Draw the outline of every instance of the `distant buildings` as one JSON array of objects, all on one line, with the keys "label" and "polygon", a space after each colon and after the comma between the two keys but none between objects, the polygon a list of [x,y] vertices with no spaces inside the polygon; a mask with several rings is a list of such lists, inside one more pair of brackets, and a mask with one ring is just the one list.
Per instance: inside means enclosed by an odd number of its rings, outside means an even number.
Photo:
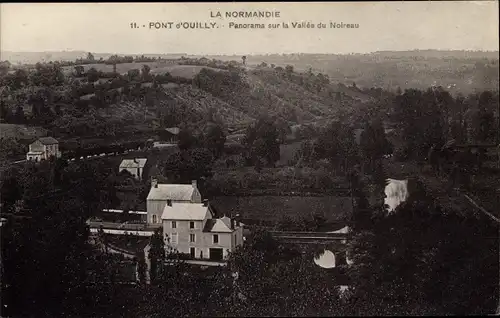
[{"label": "distant buildings", "polygon": [[29,145],[29,151],[27,154],[26,159],[29,161],[37,161],[46,160],[52,157],[58,158],[61,157],[61,153],[59,150],[59,144],[57,140],[51,137],[42,137],[37,140]]},{"label": "distant buildings", "polygon": [[144,168],[147,162],[147,158],[135,158],[133,159],[124,159],[121,163],[119,167],[119,172],[122,172],[123,170],[127,171],[135,177],[136,179],[141,180],[143,177]]}]

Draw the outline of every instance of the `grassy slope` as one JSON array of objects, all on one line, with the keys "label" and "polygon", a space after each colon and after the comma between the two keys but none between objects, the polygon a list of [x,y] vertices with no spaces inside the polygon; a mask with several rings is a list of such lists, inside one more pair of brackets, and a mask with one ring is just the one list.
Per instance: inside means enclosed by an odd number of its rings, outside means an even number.
[{"label": "grassy slope", "polygon": [[[251,67],[241,77],[246,86],[236,92],[230,88],[225,96],[215,96],[210,93],[187,84],[165,87],[165,96],[155,104],[162,107],[168,104],[167,99],[171,100],[184,119],[194,125],[202,124],[206,120],[209,109],[215,110],[215,116],[230,127],[244,127],[257,118],[260,114],[276,115],[290,121],[300,123],[313,122],[334,116],[337,109],[341,107],[326,91],[319,92],[308,90],[276,73],[271,69],[256,69]],[[154,106],[146,109],[142,103],[123,101],[98,112],[104,120],[112,118],[114,121],[125,120],[124,124],[133,130],[143,131],[153,128],[157,119],[157,112]],[[191,79],[204,68],[221,72],[228,71],[195,65],[178,65],[178,59],[164,62],[129,63],[117,64],[117,72],[124,73],[131,69],[139,69],[144,65],[150,65],[152,73],[159,73],[168,72],[174,76]],[[113,66],[104,64],[92,64],[83,66],[86,71],[94,66],[98,70],[108,72],[113,71]],[[349,96],[361,95],[357,91],[345,87],[341,89]],[[64,67],[64,72],[69,75],[75,67]],[[56,88],[64,95],[67,85]],[[30,107],[25,107],[25,113],[30,114]],[[62,107],[65,113],[72,112],[66,107]],[[332,84],[330,89],[334,90],[338,87]]]},{"label": "grassy slope", "polygon": [[27,127],[24,125],[20,125],[1,123],[0,126],[0,138],[9,138],[30,139],[47,135],[46,132],[43,128],[37,127]]},{"label": "grassy slope", "polygon": [[[215,110],[215,116],[229,126],[246,126],[261,114],[276,115],[290,120],[290,114],[295,113],[299,122],[311,122],[332,117],[340,106],[325,92],[318,93],[307,90],[303,87],[277,75],[270,69],[257,71],[249,71],[241,77],[247,87],[240,88],[236,94],[230,89],[231,93],[223,96],[215,96],[194,86],[185,84],[165,89],[165,96],[159,101],[158,105],[166,105],[165,100],[171,100],[178,110],[184,113],[183,117],[196,124],[206,119],[209,109]],[[115,118],[131,117],[136,119],[136,125],[151,127],[156,119],[156,112],[154,108],[145,110],[144,106],[136,102],[121,102],[112,106],[109,115]],[[172,75],[187,78],[192,78],[205,67],[188,65],[175,65],[153,69],[153,73],[162,72],[169,69]],[[346,87],[342,90],[349,96],[361,96],[367,99],[366,95]],[[123,68],[132,63],[125,63]],[[337,88],[332,85],[332,90]],[[143,119],[146,112],[146,120]]]}]

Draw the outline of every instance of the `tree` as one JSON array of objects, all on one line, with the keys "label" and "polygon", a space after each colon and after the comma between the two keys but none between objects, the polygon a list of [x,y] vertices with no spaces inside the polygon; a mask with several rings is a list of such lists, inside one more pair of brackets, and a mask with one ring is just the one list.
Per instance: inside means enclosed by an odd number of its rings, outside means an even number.
[{"label": "tree", "polygon": [[234,305],[229,315],[234,316],[253,316],[257,315],[272,316],[312,316],[325,315],[329,316],[341,314],[338,293],[334,280],[327,278],[326,271],[314,264],[309,257],[303,257],[299,251],[294,248],[290,248],[278,243],[266,232],[256,231],[246,243],[230,255],[228,266],[236,276],[233,287],[234,292]]},{"label": "tree", "polygon": [[368,171],[372,172],[377,161],[381,160],[383,156],[392,152],[392,148],[385,135],[385,131],[383,126],[380,121],[372,121],[367,123],[366,121],[364,129],[360,137],[360,146],[364,159],[367,160],[367,165]]},{"label": "tree", "polygon": [[74,67],[76,77],[81,77],[83,75],[84,71],[84,67],[80,65],[78,65]]},{"label": "tree", "polygon": [[13,118],[13,116],[12,112],[3,99],[0,102],[0,119],[8,123],[8,122],[12,122]]},{"label": "tree", "polygon": [[0,61],[0,76],[2,76],[6,75],[11,67],[11,63],[8,61]]},{"label": "tree", "polygon": [[243,65],[246,65],[246,56],[242,56],[242,61]]},{"label": "tree", "polygon": [[197,148],[175,153],[169,156],[163,165],[166,173],[166,177],[173,182],[189,183],[193,180],[197,180],[201,181],[206,178],[212,175],[213,156],[209,150],[201,148]]},{"label": "tree", "polygon": [[151,236],[150,245],[149,255],[150,263],[150,278],[152,283],[156,283],[158,278],[161,274],[163,270],[165,259],[165,245],[161,228],[155,230],[155,233]]},{"label": "tree", "polygon": [[206,148],[210,150],[215,158],[219,158],[222,154],[224,150],[224,146],[226,139],[225,133],[220,126],[215,124],[209,126],[206,133],[204,137],[204,143]]},{"label": "tree", "polygon": [[150,75],[151,68],[148,65],[144,64],[141,70],[141,74],[144,81],[145,81],[149,80],[151,76]]},{"label": "tree", "polygon": [[18,124],[24,124],[26,120],[23,107],[19,105],[16,109],[15,118],[15,122]]},{"label": "tree", "polygon": [[254,162],[259,158],[265,159],[269,165],[274,165],[279,160],[280,156],[279,136],[278,131],[274,123],[270,118],[262,117],[252,126],[248,127],[244,139],[244,144],[250,157]]},{"label": "tree", "polygon": [[196,146],[198,142],[196,138],[193,135],[190,130],[186,129],[181,129],[178,135],[178,146],[180,150],[186,150],[191,149],[191,148]]},{"label": "tree", "polygon": [[95,60],[94,55],[90,52],[88,52],[87,56],[87,60],[92,61],[94,61]]},{"label": "tree", "polygon": [[489,235],[496,232],[495,226],[488,225],[484,218],[477,218],[464,211],[453,211],[441,208],[426,192],[424,188],[417,182],[413,185],[409,184],[410,197],[405,202],[400,204],[393,213],[387,214],[382,207],[373,206],[372,227],[356,233],[349,247],[350,255],[353,255],[353,263],[349,270],[352,280],[353,296],[348,306],[359,315],[434,315],[484,313],[487,307],[495,308],[495,297],[479,296],[498,288],[497,283],[488,283],[487,275],[497,275],[498,268],[490,270],[489,266],[498,258],[487,251],[498,242],[490,242],[481,235],[472,235],[480,228]]},{"label": "tree", "polygon": [[139,78],[140,74],[140,70],[136,69],[131,69],[133,70],[129,70],[127,73],[129,80],[137,80]]},{"label": "tree", "polygon": [[444,144],[444,140],[448,133],[445,134],[448,108],[446,105],[448,98],[444,97],[439,90],[429,89],[424,92],[413,89],[406,90],[402,95],[395,96],[395,113],[396,118],[400,123],[400,129],[402,136],[405,141],[407,150],[414,159],[421,159],[425,158],[429,149],[434,145],[440,146]]},{"label": "tree", "polygon": [[[99,267],[94,263],[96,252],[88,243],[88,230],[86,222],[93,205],[92,198],[87,195],[96,188],[86,189],[87,184],[75,178],[70,171],[59,171],[65,175],[62,179],[69,181],[60,183],[52,182],[55,167],[53,162],[45,162],[42,164],[24,168],[15,175],[22,188],[23,203],[17,213],[20,218],[10,218],[6,225],[2,226],[1,236],[2,260],[2,316],[39,316],[43,317],[91,315],[102,310],[103,300],[110,291],[101,287],[106,285],[104,280],[100,279],[96,282],[93,278],[103,271],[110,270],[101,263]],[[94,288],[97,284],[102,288]]]},{"label": "tree", "polygon": [[290,127],[286,121],[281,118],[279,118],[275,120],[275,122],[276,128],[278,132],[278,137],[280,145],[281,144],[285,143],[287,135],[291,133],[291,131]]},{"label": "tree", "polygon": [[316,141],[314,147],[314,151],[317,156],[317,159],[328,159],[333,166],[339,168],[345,172],[352,168],[358,157],[358,148],[355,142],[353,129],[351,127],[343,125],[338,121],[334,121],[322,132]]},{"label": "tree", "polygon": [[92,67],[87,72],[87,79],[89,83],[92,83],[96,81],[100,78],[100,72],[96,70],[96,69]]},{"label": "tree", "polygon": [[352,217],[350,221],[350,226],[355,233],[361,232],[371,228],[372,222],[372,211],[367,198],[364,191],[364,184],[359,176],[356,172],[352,172],[349,177],[351,186],[353,205],[354,203]]},{"label": "tree", "polygon": [[3,211],[8,212],[13,208],[15,203],[22,198],[23,190],[19,182],[15,176],[19,172],[14,169],[9,169],[3,177],[0,187],[0,198],[2,206]]}]

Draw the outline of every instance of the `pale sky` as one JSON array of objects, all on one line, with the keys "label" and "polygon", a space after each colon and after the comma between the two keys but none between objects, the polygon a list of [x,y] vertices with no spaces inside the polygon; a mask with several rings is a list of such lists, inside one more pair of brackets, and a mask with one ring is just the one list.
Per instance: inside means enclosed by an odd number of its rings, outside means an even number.
[{"label": "pale sky", "polygon": [[[2,51],[46,51],[79,50],[99,53],[158,54],[162,53],[215,54],[318,53],[363,53],[386,50],[440,49],[445,50],[499,50],[499,30],[498,1],[457,2],[453,1],[417,2],[303,3],[89,3],[46,3],[34,4],[18,3],[0,4],[0,45]],[[267,29],[269,23],[295,22],[330,23],[330,22],[359,23],[359,29],[292,29]],[[280,18],[269,19],[245,18],[231,19],[211,17],[211,12],[242,11],[264,10],[280,11]],[[147,28],[150,22],[186,22],[216,23],[220,28],[187,30],[167,29],[154,30]],[[266,29],[229,29],[229,22],[242,23],[266,23]],[[131,22],[136,22],[139,29],[130,29]]]}]

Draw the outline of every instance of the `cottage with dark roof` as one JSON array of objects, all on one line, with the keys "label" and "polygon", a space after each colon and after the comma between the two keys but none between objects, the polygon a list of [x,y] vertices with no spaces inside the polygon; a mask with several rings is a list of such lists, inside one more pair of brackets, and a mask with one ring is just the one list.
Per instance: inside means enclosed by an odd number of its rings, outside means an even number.
[{"label": "cottage with dark roof", "polygon": [[61,157],[61,153],[59,150],[59,142],[52,137],[42,137],[37,140],[29,145],[29,151],[27,154],[26,159],[29,161],[37,161],[46,160],[52,157],[59,158]]},{"label": "cottage with dark roof", "polygon": [[147,158],[136,158],[132,159],[123,159],[119,167],[119,172],[122,172],[123,170],[127,171],[134,176],[134,178],[138,179],[139,180],[144,177],[143,176],[144,169],[145,167],[147,162]]}]

